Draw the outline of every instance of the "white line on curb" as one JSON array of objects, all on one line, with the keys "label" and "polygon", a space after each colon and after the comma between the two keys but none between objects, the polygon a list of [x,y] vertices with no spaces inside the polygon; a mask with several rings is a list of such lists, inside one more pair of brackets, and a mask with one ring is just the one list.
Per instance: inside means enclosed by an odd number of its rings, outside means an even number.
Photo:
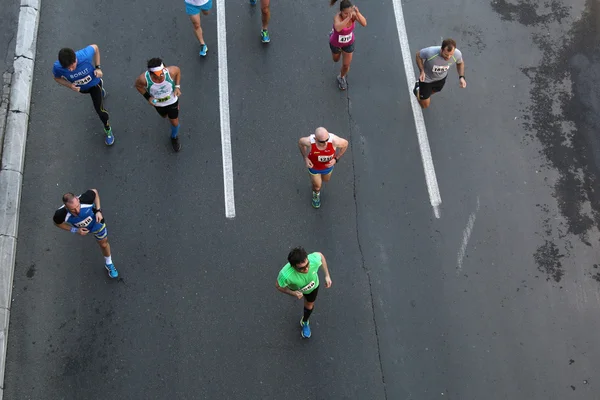
[{"label": "white line on curb", "polygon": [[15,59],[13,65],[14,71],[12,77],[8,111],[5,127],[0,175],[0,362],[0,400],[4,399],[4,380],[6,360],[7,341],[9,326],[13,279],[17,244],[19,215],[21,200],[21,191],[31,94],[40,6],[42,0],[21,0],[15,47]]},{"label": "white line on curb", "polygon": [[462,271],[463,260],[466,253],[466,249],[473,229],[477,213],[479,211],[480,205],[479,196],[477,196],[477,201],[476,210],[470,215],[466,226],[463,232],[463,238],[460,249],[457,254],[457,275]]},{"label": "white line on curb", "polygon": [[413,58],[410,51],[402,9],[401,0],[392,0],[393,2],[396,22],[408,86],[417,133],[422,161],[431,204],[436,218],[440,218],[440,212],[441,198],[430,148],[426,129],[421,108],[412,92],[414,83],[416,81],[412,61]]},{"label": "white line on curb", "polygon": [[219,81],[220,115],[221,134],[223,169],[225,209],[226,218],[235,218],[235,205],[231,140],[229,102],[228,76],[227,55],[226,27],[225,10],[225,0],[217,0],[217,21],[218,43],[218,59]]}]

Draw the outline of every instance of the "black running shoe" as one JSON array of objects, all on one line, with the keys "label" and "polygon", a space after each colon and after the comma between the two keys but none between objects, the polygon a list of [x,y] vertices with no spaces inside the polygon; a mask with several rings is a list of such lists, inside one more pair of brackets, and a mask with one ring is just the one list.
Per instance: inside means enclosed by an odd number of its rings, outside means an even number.
[{"label": "black running shoe", "polygon": [[181,145],[178,136],[176,137],[171,139],[172,146],[175,152],[179,152],[181,148]]}]

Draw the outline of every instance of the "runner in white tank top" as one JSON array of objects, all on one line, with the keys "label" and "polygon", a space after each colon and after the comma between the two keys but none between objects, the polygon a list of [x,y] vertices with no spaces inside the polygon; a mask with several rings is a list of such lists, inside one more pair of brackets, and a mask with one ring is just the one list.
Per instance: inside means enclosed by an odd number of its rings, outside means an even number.
[{"label": "runner in white tank top", "polygon": [[179,109],[180,83],[181,75],[180,68],[175,66],[165,67],[160,58],[153,58],[148,61],[148,70],[137,77],[135,84],[136,88],[156,110],[163,118],[168,117],[171,124],[171,141],[173,148],[176,152],[180,150],[181,146],[178,135],[179,127],[179,121],[178,117]]}]

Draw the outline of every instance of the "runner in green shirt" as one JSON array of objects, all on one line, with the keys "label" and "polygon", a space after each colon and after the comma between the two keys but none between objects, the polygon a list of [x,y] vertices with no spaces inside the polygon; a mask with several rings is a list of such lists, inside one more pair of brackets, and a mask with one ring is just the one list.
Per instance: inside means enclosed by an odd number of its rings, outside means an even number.
[{"label": "runner in green shirt", "polygon": [[298,247],[291,250],[288,256],[288,262],[281,270],[277,278],[276,287],[279,291],[299,299],[304,298],[304,313],[300,323],[302,329],[301,334],[303,338],[310,338],[311,334],[311,330],[309,324],[309,318],[313,310],[319,287],[318,269],[322,266],[325,274],[325,284],[326,288],[331,287],[332,282],[330,276],[326,260],[323,254],[319,252],[308,254],[302,247]]}]

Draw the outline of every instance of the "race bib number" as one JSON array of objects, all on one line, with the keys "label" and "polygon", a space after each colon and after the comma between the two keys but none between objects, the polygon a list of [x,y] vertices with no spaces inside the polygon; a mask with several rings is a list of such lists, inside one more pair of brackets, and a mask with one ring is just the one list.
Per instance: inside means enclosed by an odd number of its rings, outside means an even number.
[{"label": "race bib number", "polygon": [[91,82],[92,78],[91,75],[89,75],[81,79],[77,80],[73,82],[76,86],[81,86],[85,85],[90,82]]},{"label": "race bib number", "polygon": [[73,225],[76,227],[79,228],[84,228],[91,224],[93,220],[91,216]]},{"label": "race bib number", "polygon": [[352,40],[353,36],[353,32],[349,33],[351,34],[344,35],[340,35],[338,39],[339,43],[348,43]]},{"label": "race bib number", "polygon": [[449,67],[447,64],[446,66],[434,65],[432,69],[432,72],[435,73],[442,73],[446,72],[449,68]]},{"label": "race bib number", "polygon": [[298,290],[301,292],[305,292],[310,290],[314,288],[315,286],[315,281],[311,281],[309,284],[304,287]]},{"label": "race bib number", "polygon": [[318,156],[317,158],[319,162],[321,162],[325,163],[331,161],[331,159],[334,157],[332,156]]},{"label": "race bib number", "polygon": [[169,96],[164,97],[157,100],[159,102],[164,102],[170,99],[171,98],[170,94]]}]

